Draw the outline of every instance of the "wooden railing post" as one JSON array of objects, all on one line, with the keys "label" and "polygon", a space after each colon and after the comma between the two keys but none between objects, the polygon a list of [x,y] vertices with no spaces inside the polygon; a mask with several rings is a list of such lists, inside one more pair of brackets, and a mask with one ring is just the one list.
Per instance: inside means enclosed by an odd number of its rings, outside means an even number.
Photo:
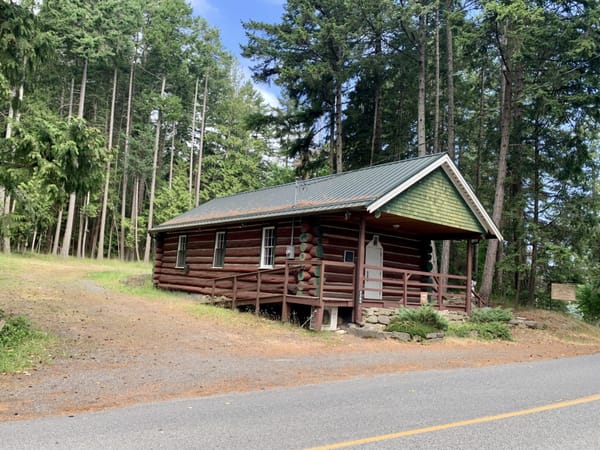
[{"label": "wooden railing post", "polygon": [[467,243],[467,265],[466,284],[465,309],[466,313],[470,314],[471,310],[471,303],[472,281],[472,269],[473,249],[472,240],[468,238]]},{"label": "wooden railing post", "polygon": [[233,281],[233,285],[232,304],[232,310],[236,308],[237,294],[237,290],[238,286],[237,283],[238,279],[237,276],[234,276]]},{"label": "wooden railing post", "polygon": [[354,307],[353,311],[354,313],[353,322],[362,322],[362,303],[364,295],[364,291],[365,283],[364,279],[365,275],[365,262],[366,220],[364,216],[363,216],[360,223],[358,247],[357,261],[355,266],[356,276],[356,282],[354,303]]},{"label": "wooden railing post", "polygon": [[320,267],[321,275],[319,279],[319,287],[318,285],[319,293],[319,304],[321,308],[324,307],[324,297],[323,299],[324,284],[326,268],[326,264],[324,260],[320,262]]},{"label": "wooden railing post", "polygon": [[260,270],[257,274],[257,284],[256,295],[255,314],[258,316],[260,313],[260,302],[261,282],[261,274]]},{"label": "wooden railing post", "polygon": [[289,322],[289,314],[288,309],[287,298],[289,279],[289,264],[286,260],[284,274],[283,296],[282,297],[282,309],[281,318],[282,322]]},{"label": "wooden railing post", "polygon": [[446,283],[444,281],[444,275],[442,274],[438,274],[437,277],[437,281],[438,287],[437,298],[438,308],[440,311],[443,307],[443,293],[445,290]]},{"label": "wooden railing post", "polygon": [[316,314],[314,325],[314,331],[320,331],[322,327],[324,312],[324,306],[323,291],[325,274],[326,270],[326,265],[324,260],[319,262],[321,273],[318,289],[319,289],[318,300],[318,305],[315,312]]},{"label": "wooden railing post", "polygon": [[405,270],[403,273],[403,306],[407,308],[408,290],[408,278],[409,278],[408,274]]}]

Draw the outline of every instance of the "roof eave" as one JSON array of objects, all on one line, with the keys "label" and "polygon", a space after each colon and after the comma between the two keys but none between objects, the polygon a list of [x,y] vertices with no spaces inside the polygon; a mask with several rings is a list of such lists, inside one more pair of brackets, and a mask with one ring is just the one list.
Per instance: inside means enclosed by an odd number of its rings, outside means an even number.
[{"label": "roof eave", "polygon": [[152,235],[162,232],[182,230],[191,228],[209,226],[229,225],[237,223],[250,222],[254,222],[266,219],[278,219],[286,217],[295,217],[309,214],[328,213],[332,213],[340,211],[345,211],[349,209],[365,208],[369,201],[355,202],[319,207],[297,208],[275,211],[271,213],[250,215],[240,215],[224,218],[219,218],[186,222],[185,223],[154,227],[149,231]]}]

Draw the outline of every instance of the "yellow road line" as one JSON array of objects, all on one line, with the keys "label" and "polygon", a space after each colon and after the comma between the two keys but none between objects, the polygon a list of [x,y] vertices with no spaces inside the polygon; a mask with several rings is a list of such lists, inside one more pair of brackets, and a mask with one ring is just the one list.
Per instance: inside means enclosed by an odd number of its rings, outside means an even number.
[{"label": "yellow road line", "polygon": [[588,403],[600,400],[600,394],[598,394],[573,400],[565,401],[527,409],[521,410],[495,415],[454,422],[388,434],[331,444],[312,448],[307,450],[327,450],[336,449],[389,440],[436,431],[493,421],[558,409]]}]

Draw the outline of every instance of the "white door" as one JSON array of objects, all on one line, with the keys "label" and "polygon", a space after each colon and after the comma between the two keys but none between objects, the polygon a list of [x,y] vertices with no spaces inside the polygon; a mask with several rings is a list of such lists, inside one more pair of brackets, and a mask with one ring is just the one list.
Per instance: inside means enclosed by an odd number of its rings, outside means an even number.
[{"label": "white door", "polygon": [[[382,278],[383,274],[381,269],[373,269],[366,267],[365,270],[365,287],[364,298],[382,300]],[[366,245],[365,260],[365,264],[368,266],[374,266],[383,267],[383,249],[378,235],[374,235],[372,240]]]}]

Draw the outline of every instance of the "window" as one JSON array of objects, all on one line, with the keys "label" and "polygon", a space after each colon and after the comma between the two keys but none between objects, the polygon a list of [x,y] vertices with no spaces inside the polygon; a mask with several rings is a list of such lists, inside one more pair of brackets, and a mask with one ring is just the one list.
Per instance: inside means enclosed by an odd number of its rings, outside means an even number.
[{"label": "window", "polygon": [[226,245],[226,232],[217,232],[215,236],[215,242],[213,260],[213,267],[218,268],[223,268],[224,264]]},{"label": "window", "polygon": [[344,262],[348,262],[350,263],[354,262],[354,251],[352,250],[345,250],[344,252],[344,256],[343,258]]},{"label": "window", "polygon": [[180,235],[179,238],[177,251],[176,264],[175,268],[185,268],[186,264],[185,264],[187,249],[187,235]]},{"label": "window", "polygon": [[275,235],[275,227],[264,227],[262,235],[261,255],[260,266],[262,268],[272,268],[274,264],[276,240]]}]

